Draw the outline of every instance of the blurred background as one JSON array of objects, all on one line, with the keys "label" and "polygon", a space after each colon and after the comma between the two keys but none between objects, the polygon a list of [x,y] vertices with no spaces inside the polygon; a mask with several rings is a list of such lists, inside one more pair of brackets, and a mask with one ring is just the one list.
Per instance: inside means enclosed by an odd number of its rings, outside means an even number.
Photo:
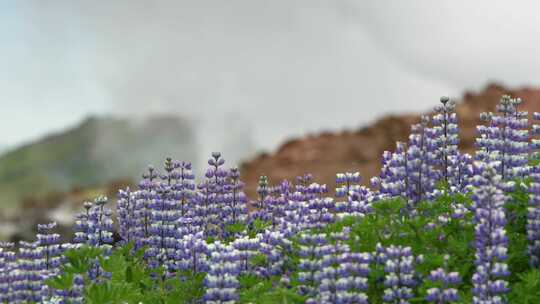
[{"label": "blurred background", "polygon": [[229,166],[240,166],[251,196],[259,174],[268,174],[272,183],[310,171],[317,179],[330,184],[337,171],[360,171],[365,178],[376,174],[381,152],[393,148],[395,140],[404,140],[419,113],[429,111],[443,94],[463,101],[458,110],[464,122],[464,149],[472,146],[476,118],[480,110],[489,110],[503,92],[524,97],[531,108],[540,103],[540,94],[535,90],[540,72],[540,19],[536,18],[540,5],[533,1],[452,1],[314,0],[144,1],[140,0],[92,1],[55,0],[51,1],[3,1],[0,5],[0,82],[0,238],[20,238],[37,223],[53,219],[68,226],[72,213],[80,208],[83,200],[105,193],[113,199],[118,188],[134,184],[149,163],[159,167],[166,156],[193,162],[196,172],[201,172],[211,151],[221,151]]}]

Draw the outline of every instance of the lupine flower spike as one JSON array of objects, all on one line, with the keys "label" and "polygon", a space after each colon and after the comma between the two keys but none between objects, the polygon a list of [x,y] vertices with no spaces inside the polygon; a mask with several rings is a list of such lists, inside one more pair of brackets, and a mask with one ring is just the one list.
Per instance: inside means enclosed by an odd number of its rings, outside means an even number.
[{"label": "lupine flower spike", "polygon": [[508,239],[505,228],[506,220],[504,207],[505,197],[503,192],[500,188],[502,178],[499,174],[497,169],[501,166],[497,164],[487,164],[479,162],[475,163],[476,177],[475,183],[476,189],[473,194],[473,198],[475,206],[475,227],[476,271],[472,277],[473,287],[473,303],[477,304],[490,303],[506,303],[506,299],[504,295],[509,291],[506,279],[510,275],[506,261],[508,257],[507,253]]}]

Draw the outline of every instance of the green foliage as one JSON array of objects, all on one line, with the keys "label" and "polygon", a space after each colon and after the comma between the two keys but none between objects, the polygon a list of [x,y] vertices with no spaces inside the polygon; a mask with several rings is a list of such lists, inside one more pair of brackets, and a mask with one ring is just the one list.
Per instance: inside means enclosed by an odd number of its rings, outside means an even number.
[{"label": "green foliage", "polygon": [[250,301],[243,303],[270,304],[278,304],[276,303],[285,304],[298,304],[306,302],[306,297],[300,296],[294,291],[290,289],[282,287],[280,287],[269,291],[265,293],[260,294],[259,297],[251,299]]},{"label": "green foliage", "polygon": [[240,222],[238,222],[236,223],[227,225],[225,228],[225,232],[226,232],[232,235],[238,234],[246,230],[246,228],[244,224]]},{"label": "green foliage", "polygon": [[261,267],[266,265],[267,263],[267,256],[261,253],[259,254],[257,254],[251,257],[250,262],[250,264],[254,266],[255,267]]},{"label": "green foliage", "polygon": [[263,232],[270,227],[271,227],[272,223],[269,221],[264,221],[260,219],[255,219],[248,228],[248,234],[250,237],[254,237],[259,233]]},{"label": "green foliage", "polygon": [[[114,250],[109,256],[105,256],[103,250],[93,247],[83,246],[77,249],[71,249],[66,252],[67,263],[61,267],[62,274],[45,282],[49,287],[60,290],[68,290],[72,288],[74,276],[79,275],[83,277],[85,282],[84,296],[85,302],[90,304],[121,303],[193,303],[204,295],[204,282],[205,273],[199,273],[183,272],[172,278],[160,280],[155,278],[163,277],[163,269],[149,269],[143,259],[145,247],[135,252],[131,243]],[[99,279],[92,282],[88,277],[88,272],[97,260],[102,270],[110,274],[110,279]]]},{"label": "green foliage", "polygon": [[49,287],[60,290],[69,290],[72,286],[75,275],[82,275],[87,273],[94,260],[99,257],[103,252],[103,250],[95,247],[84,246],[80,248],[67,250],[64,254],[68,263],[63,265],[61,269],[62,274],[56,277],[47,280],[46,283]]},{"label": "green foliage", "polygon": [[518,181],[516,184],[516,189],[509,194],[509,199],[505,205],[508,222],[506,226],[509,241],[508,264],[511,275],[509,279],[510,283],[520,281],[519,275],[525,272],[529,269],[529,260],[527,254],[527,245],[526,230],[527,212],[529,195],[526,188],[528,181],[522,183]]},{"label": "green foliage", "polygon": [[51,278],[46,281],[47,286],[54,289],[59,290],[67,290],[71,288],[73,284],[74,275],[73,274],[68,272],[63,274],[62,275]]},{"label": "green foliage", "polygon": [[205,273],[182,272],[177,278],[169,279],[165,284],[171,288],[166,295],[164,303],[196,303],[197,300],[202,298],[204,294],[204,279],[206,275]]},{"label": "green foliage", "polygon": [[[374,252],[379,242],[382,246],[399,245],[411,247],[414,255],[424,257],[422,262],[416,265],[416,270],[421,277],[427,276],[431,270],[443,266],[445,254],[450,256],[447,264],[449,271],[458,271],[462,278],[463,282],[459,287],[463,290],[470,289],[470,279],[474,271],[474,249],[471,245],[474,240],[472,217],[470,213],[461,218],[452,218],[453,206],[460,204],[467,206],[471,206],[471,201],[468,196],[461,194],[451,194],[445,193],[432,201],[419,202],[415,207],[418,215],[410,215],[407,203],[400,199],[392,199],[376,202],[373,206],[374,211],[361,218],[347,217],[324,228],[324,232],[328,233],[341,231],[345,227],[350,227],[351,233],[348,243],[352,251],[361,252]],[[371,303],[381,303],[384,290],[384,266],[373,264],[368,278],[369,284],[368,296]],[[418,297],[413,301],[417,303],[423,303],[427,288],[432,287],[428,283],[419,285],[415,293]]]},{"label": "green foliage", "polygon": [[239,278],[241,288],[240,299],[240,303],[265,304],[281,303],[286,304],[305,303],[306,298],[299,295],[298,294],[295,289],[289,288],[285,286],[280,286],[278,282],[279,278],[275,277],[268,279],[262,279],[253,275],[244,275]]},{"label": "green foliage", "polygon": [[247,228],[245,224],[240,222],[235,223],[231,224],[225,226],[224,230],[226,234],[225,243],[229,243],[235,240],[236,237],[246,231]]},{"label": "green foliage", "polygon": [[[347,243],[352,251],[373,253],[378,243],[384,246],[396,245],[411,246],[414,255],[424,257],[416,262],[415,268],[421,283],[414,288],[415,299],[411,299],[411,303],[424,303],[428,288],[437,287],[437,283],[422,280],[435,268],[444,267],[449,271],[459,272],[462,282],[457,286],[462,303],[471,303],[471,278],[474,271],[474,234],[473,215],[470,211],[459,217],[455,216],[454,210],[458,204],[468,209],[472,205],[471,199],[465,194],[448,194],[442,184],[442,195],[431,201],[420,202],[414,206],[415,213],[411,213],[412,207],[399,198],[374,202],[372,212],[362,217],[346,217],[321,229],[315,229],[307,233],[327,233],[340,232],[346,227],[351,230]],[[66,252],[67,263],[62,266],[62,275],[48,280],[46,284],[55,289],[66,290],[72,287],[74,275],[83,275],[87,283],[84,291],[86,303],[196,303],[203,297],[205,273],[181,272],[175,277],[165,279],[163,269],[148,269],[143,257],[144,249],[134,252],[132,244],[113,249],[111,254],[104,258],[102,250],[83,246]],[[507,232],[509,239],[508,265],[512,273],[509,281],[512,292],[508,295],[510,303],[540,303],[540,271],[529,267],[526,251],[527,242],[525,229],[528,203],[527,180],[516,182],[515,190],[511,192],[505,205],[508,219]],[[304,303],[307,298],[299,295],[298,289],[299,261],[299,242],[297,237],[291,237],[292,247],[275,246],[285,259],[282,269],[287,275],[286,281],[280,276],[265,278],[253,274],[240,276],[239,303],[267,304],[280,303]],[[371,303],[381,303],[384,290],[384,266],[372,263],[368,279],[369,287],[367,293]],[[237,224],[230,225],[225,228],[232,241],[234,235],[243,234],[253,236],[269,227],[271,223],[256,219],[248,226]],[[110,279],[90,283],[86,274],[92,264],[97,261],[104,271],[110,272]],[[249,264],[255,269],[268,267],[269,262],[265,254],[256,254],[250,258]],[[216,241],[210,238],[208,242]]]},{"label": "green foliage", "polygon": [[510,303],[521,304],[527,304],[540,303],[540,272],[538,269],[534,269],[517,275],[518,279],[516,283],[512,285],[512,290],[509,296]]}]

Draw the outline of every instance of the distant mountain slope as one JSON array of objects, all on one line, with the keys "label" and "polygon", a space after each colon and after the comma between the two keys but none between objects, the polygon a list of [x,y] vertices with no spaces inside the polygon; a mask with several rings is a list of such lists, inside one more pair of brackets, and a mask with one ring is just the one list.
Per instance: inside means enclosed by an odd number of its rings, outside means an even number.
[{"label": "distant mountain slope", "polygon": [[169,156],[179,159],[188,159],[196,161],[197,152],[194,133],[188,122],[175,116],[158,116],[142,120],[134,121],[109,117],[89,118],[76,127],[8,152],[0,157],[0,207],[13,207],[25,197],[41,196],[54,191],[67,191],[74,187],[86,187],[103,184],[115,179],[139,177],[148,164],[160,165],[165,157]]},{"label": "distant mountain slope", "polygon": [[[386,150],[394,151],[396,141],[404,141],[408,138],[411,124],[419,121],[420,114],[401,114],[384,117],[365,127],[355,131],[346,131],[338,133],[328,132],[290,140],[284,144],[275,152],[271,154],[262,154],[242,165],[242,179],[247,183],[246,191],[250,197],[254,197],[259,175],[267,175],[273,185],[284,179],[293,181],[296,176],[306,173],[312,173],[316,181],[320,183],[326,183],[331,189],[335,184],[335,174],[339,172],[350,172],[359,171],[366,181],[379,172],[382,152]],[[460,145],[463,151],[472,152],[476,133],[476,126],[480,123],[479,116],[480,112],[489,111],[495,111],[495,107],[502,95],[507,94],[523,98],[524,102],[522,108],[531,112],[535,111],[540,112],[540,90],[525,88],[512,90],[493,84],[486,87],[483,91],[476,93],[466,93],[457,108],[461,141]],[[434,97],[433,106],[438,105],[438,99]]]}]

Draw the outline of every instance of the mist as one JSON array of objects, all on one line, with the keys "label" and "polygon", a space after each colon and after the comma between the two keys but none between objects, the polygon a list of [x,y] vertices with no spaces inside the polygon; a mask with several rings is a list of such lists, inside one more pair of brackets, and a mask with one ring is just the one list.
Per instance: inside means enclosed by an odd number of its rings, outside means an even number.
[{"label": "mist", "polygon": [[[215,150],[227,150],[225,157],[235,164],[261,150],[272,150],[288,138],[314,132],[358,128],[389,112],[419,111],[429,109],[442,94],[457,97],[465,90],[481,88],[490,80],[514,85],[533,84],[539,68],[534,59],[540,46],[537,33],[538,23],[532,14],[537,5],[529,4],[518,7],[518,18],[497,2],[452,2],[452,6],[426,1],[399,3],[392,1],[304,1],[300,0],[166,1],[46,1],[13,2],[2,11],[6,18],[0,22],[9,33],[1,46],[5,54],[0,61],[7,69],[0,72],[0,88],[5,96],[1,102],[10,112],[16,132],[7,131],[7,122],[2,122],[3,139],[9,144],[17,144],[78,120],[89,113],[114,113],[121,116],[145,116],[172,112],[194,122],[201,154],[206,155]],[[522,54],[510,54],[517,46],[523,49]]]}]

